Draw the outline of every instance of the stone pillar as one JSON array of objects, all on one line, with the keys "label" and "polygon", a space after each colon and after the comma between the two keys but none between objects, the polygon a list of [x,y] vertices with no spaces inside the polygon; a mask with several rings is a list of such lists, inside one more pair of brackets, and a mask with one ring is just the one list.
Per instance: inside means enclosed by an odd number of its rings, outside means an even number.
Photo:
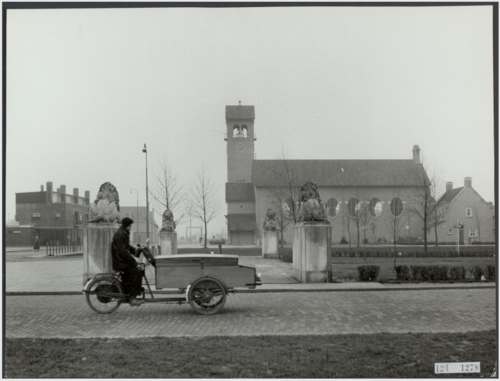
[{"label": "stone pillar", "polygon": [[96,274],[103,273],[108,273],[112,272],[111,246],[113,236],[119,227],[119,225],[114,223],[89,223],[83,231],[83,283],[85,284],[87,280]]},{"label": "stone pillar", "polygon": [[161,255],[172,255],[177,254],[177,234],[176,232],[160,231],[159,235],[160,237],[160,241]]},{"label": "stone pillar", "polygon": [[294,228],[293,257],[293,267],[299,280],[304,283],[308,283],[327,282],[330,269],[330,243],[331,225],[323,223],[297,223]]},{"label": "stone pillar", "polygon": [[278,258],[278,231],[268,230],[264,230],[263,234],[262,245],[262,257],[267,258]]}]

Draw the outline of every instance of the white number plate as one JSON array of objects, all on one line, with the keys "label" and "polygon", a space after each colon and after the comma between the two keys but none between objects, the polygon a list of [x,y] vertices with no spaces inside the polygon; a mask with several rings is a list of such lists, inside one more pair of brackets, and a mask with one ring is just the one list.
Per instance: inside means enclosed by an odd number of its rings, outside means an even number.
[{"label": "white number plate", "polygon": [[480,373],[480,362],[455,362],[453,363],[435,363],[435,374],[453,374],[474,373]]}]

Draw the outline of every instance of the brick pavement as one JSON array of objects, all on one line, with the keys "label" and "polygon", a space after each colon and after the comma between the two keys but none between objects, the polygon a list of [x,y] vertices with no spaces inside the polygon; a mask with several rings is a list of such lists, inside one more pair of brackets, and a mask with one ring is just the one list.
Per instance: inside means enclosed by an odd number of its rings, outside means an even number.
[{"label": "brick pavement", "polygon": [[148,337],[155,336],[166,337],[187,336],[284,335],[370,333],[391,332],[395,333],[418,332],[457,332],[492,329],[496,328],[495,289],[482,289],[368,292],[356,291],[346,293],[324,292],[294,293],[240,294],[229,295],[226,305],[220,314],[209,316],[196,315],[188,305],[147,304],[140,307],[122,306],[112,315],[99,315],[90,310],[86,304],[83,296],[7,296],[6,301],[6,337],[65,337],[70,338],[113,337]]}]

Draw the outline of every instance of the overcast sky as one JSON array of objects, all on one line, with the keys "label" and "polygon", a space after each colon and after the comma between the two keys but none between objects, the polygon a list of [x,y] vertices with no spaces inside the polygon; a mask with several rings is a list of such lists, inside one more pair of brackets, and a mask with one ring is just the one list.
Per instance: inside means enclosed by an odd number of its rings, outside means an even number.
[{"label": "overcast sky", "polygon": [[209,234],[224,231],[226,164],[224,105],[239,102],[255,105],[256,158],[299,158],[346,159],[410,158],[413,144],[420,145],[426,170],[440,180],[439,195],[448,180],[461,187],[464,176],[472,176],[473,187],[488,201],[494,200],[494,142],[493,138],[492,11],[490,6],[468,7],[368,7],[177,9],[9,10],[7,21],[7,219],[15,217],[15,192],[36,191],[50,179],[56,188],[63,183],[70,194],[73,187],[91,191],[92,202],[101,183],[110,181],[118,187],[122,205],[135,205],[136,197],[129,189],[140,189],[141,204],[145,206],[143,142],[149,144],[150,186],[154,189],[160,161],[166,159],[187,193],[203,164],[215,185],[218,214]]}]

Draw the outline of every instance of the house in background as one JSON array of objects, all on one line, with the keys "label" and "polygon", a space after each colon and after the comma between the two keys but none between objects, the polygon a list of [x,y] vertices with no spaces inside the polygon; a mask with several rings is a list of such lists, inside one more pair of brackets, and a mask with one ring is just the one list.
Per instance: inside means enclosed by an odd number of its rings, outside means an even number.
[{"label": "house in background", "polygon": [[[128,217],[135,221],[131,229],[130,241],[131,245],[136,245],[137,243],[144,245],[146,242],[147,231],[146,226],[146,207],[142,206],[139,207],[135,206],[120,206],[120,214],[121,218]],[[159,227],[155,221],[154,216],[154,211],[149,211],[149,237],[151,246],[159,244]]]},{"label": "house in background", "polygon": [[61,244],[79,244],[81,241],[83,225],[87,223],[89,217],[90,199],[90,192],[85,190],[84,197],[80,196],[78,188],[73,188],[73,194],[66,194],[66,185],[62,185],[55,191],[52,182],[46,182],[46,189],[42,184],[39,191],[16,193],[16,222],[8,224],[5,229],[7,246],[32,246],[36,235],[40,240],[40,244],[45,245],[48,241],[57,242]]},{"label": "house in background", "polygon": [[[472,177],[465,177],[463,187],[453,188],[453,182],[446,182],[446,191],[439,199],[437,203],[437,208],[438,220],[441,221],[437,229],[439,243],[455,243],[460,242],[460,244],[483,243],[495,243],[495,212],[493,203],[485,201],[477,191],[472,186]],[[434,239],[434,233],[429,234]]]}]

